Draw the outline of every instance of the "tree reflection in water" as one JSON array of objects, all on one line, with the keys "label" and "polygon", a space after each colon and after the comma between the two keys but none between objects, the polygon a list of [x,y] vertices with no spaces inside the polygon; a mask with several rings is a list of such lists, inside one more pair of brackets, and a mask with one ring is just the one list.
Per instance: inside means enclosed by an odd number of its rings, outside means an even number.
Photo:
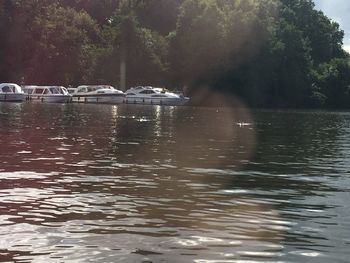
[{"label": "tree reflection in water", "polygon": [[[294,159],[303,163],[296,166],[277,147],[282,147],[291,152],[300,146],[296,140],[287,143],[277,134],[282,130],[280,126],[271,127],[272,120],[269,114],[259,117],[259,121],[265,118],[265,122],[257,123],[250,112],[239,104],[234,108],[206,108],[123,105],[50,105],[28,104],[0,104],[0,179],[0,214],[1,252],[7,261],[23,259],[77,261],[113,261],[132,262],[147,259],[153,260],[188,261],[207,262],[204,260],[271,259],[283,258],[286,252],[285,244],[312,244],[323,234],[302,232],[298,228],[298,221],[312,220],[311,209],[324,211],[332,207],[314,203],[304,204],[301,200],[306,196],[316,197],[320,188],[326,196],[327,191],[334,191],[325,182],[304,180],[308,174],[300,176],[299,172],[316,173],[318,169],[310,170],[310,164],[306,160],[306,154]],[[275,133],[272,143],[268,145],[268,136]],[[305,140],[306,149],[313,145],[312,141]]]}]

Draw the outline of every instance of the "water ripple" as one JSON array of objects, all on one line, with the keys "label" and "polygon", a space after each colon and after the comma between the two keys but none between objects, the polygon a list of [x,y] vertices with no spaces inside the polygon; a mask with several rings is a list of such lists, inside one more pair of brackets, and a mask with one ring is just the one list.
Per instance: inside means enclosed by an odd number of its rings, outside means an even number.
[{"label": "water ripple", "polygon": [[25,103],[21,104],[0,104],[0,262],[235,262],[345,262],[349,243],[349,177],[350,163],[347,158],[350,148],[349,135],[350,115],[341,113],[281,112],[260,111],[249,113],[239,110],[195,108],[154,107],[99,105],[50,105]]}]

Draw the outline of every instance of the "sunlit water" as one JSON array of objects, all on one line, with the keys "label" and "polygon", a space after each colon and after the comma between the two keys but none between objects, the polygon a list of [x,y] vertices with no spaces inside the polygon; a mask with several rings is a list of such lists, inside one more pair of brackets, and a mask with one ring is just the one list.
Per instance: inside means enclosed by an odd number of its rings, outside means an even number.
[{"label": "sunlit water", "polygon": [[32,104],[0,103],[0,262],[223,262],[348,262],[350,242],[350,177],[350,114],[344,113],[233,110],[226,109],[181,107],[88,105]]}]

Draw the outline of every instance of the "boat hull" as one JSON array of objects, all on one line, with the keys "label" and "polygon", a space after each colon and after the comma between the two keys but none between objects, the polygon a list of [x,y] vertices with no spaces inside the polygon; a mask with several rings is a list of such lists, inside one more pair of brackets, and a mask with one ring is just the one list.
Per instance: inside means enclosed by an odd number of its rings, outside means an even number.
[{"label": "boat hull", "polygon": [[33,95],[29,95],[28,100],[33,101],[48,103],[67,103],[71,101],[72,97],[71,95]]},{"label": "boat hull", "polygon": [[126,104],[133,104],[152,105],[157,105],[176,106],[181,106],[186,104],[189,100],[188,98],[150,98],[140,97],[126,96],[125,101]]},{"label": "boat hull", "polygon": [[82,103],[92,103],[111,104],[120,104],[124,103],[125,100],[125,96],[123,96],[116,94],[103,94],[99,95],[85,95],[77,96],[79,95],[74,95],[72,100],[73,102]]},{"label": "boat hull", "polygon": [[1,93],[0,96],[0,101],[17,102],[21,102],[26,100],[26,94],[20,93]]}]

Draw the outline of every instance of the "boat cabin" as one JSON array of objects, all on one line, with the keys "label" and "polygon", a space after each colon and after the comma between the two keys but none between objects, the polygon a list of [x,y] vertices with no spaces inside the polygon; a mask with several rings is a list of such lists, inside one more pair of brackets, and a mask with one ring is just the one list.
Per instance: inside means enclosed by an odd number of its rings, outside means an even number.
[{"label": "boat cabin", "polygon": [[37,96],[44,95],[53,95],[51,94],[60,95],[67,95],[68,93],[67,89],[65,87],[59,86],[25,86],[24,89],[25,93],[26,93],[29,95],[39,95]]},{"label": "boat cabin", "polygon": [[2,83],[4,84],[0,84],[0,93],[23,93],[23,92],[20,86],[16,84],[6,83]]},{"label": "boat cabin", "polygon": [[83,85],[78,87],[75,92],[76,94],[83,93],[88,93],[92,92],[101,93],[105,93],[106,89],[108,91],[116,90],[111,86],[107,85]]}]

